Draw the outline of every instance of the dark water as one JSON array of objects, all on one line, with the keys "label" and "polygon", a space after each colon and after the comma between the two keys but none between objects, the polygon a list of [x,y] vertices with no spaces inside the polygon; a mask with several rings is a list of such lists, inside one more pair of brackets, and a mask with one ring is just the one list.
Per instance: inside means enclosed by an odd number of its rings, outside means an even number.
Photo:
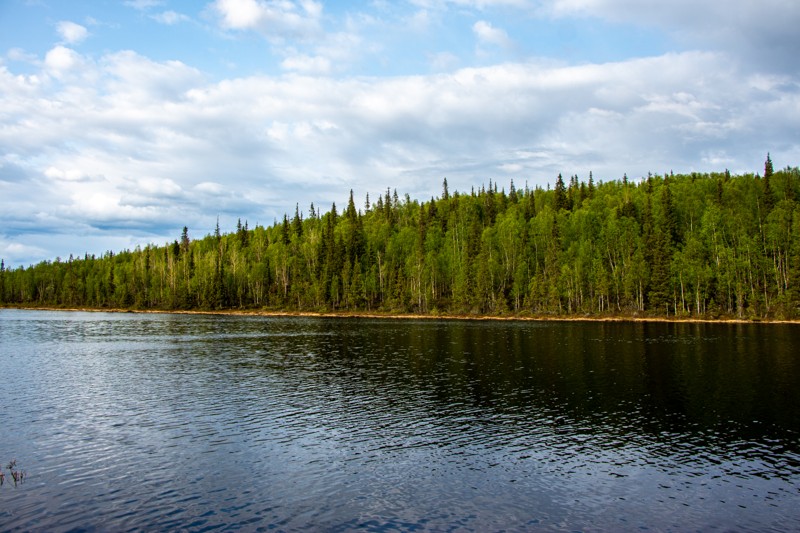
[{"label": "dark water", "polygon": [[15,488],[8,475],[0,491],[0,530],[258,530],[491,531],[495,530],[634,531],[783,531],[800,530],[800,327],[784,325],[726,325],[416,321],[68,313],[0,310],[0,462],[15,459],[28,478]]}]

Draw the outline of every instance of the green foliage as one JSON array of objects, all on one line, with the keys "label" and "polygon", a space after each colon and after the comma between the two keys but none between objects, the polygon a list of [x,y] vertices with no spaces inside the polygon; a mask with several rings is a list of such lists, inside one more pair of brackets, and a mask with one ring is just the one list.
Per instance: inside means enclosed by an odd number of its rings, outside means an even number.
[{"label": "green foliage", "polygon": [[186,226],[173,242],[102,255],[51,261],[11,269],[0,259],[0,304],[71,307],[165,309],[209,309],[252,308],[290,310],[516,314],[637,314],[684,316],[797,317],[800,313],[800,206],[795,199],[800,192],[800,173],[796,167],[775,171],[768,156],[764,176],[729,174],[651,176],[638,182],[624,179],[583,183],[573,175],[567,187],[560,175],[553,190],[509,188],[508,194],[495,183],[468,194],[450,191],[444,179],[441,197],[420,203],[388,189],[374,203],[366,202],[364,213],[357,209],[352,192],[341,216],[334,206],[324,215],[312,205],[305,219],[298,208],[271,227],[251,227],[239,220],[234,232],[224,235],[217,226],[212,234],[192,241]]}]

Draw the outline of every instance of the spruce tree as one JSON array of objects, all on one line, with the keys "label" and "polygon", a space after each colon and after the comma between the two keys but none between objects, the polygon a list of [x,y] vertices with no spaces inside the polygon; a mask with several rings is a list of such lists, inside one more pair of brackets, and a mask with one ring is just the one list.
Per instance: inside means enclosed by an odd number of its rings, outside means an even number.
[{"label": "spruce tree", "polygon": [[294,234],[298,239],[302,237],[303,231],[302,216],[299,211],[299,204],[296,204],[296,208],[294,216],[292,222],[292,229]]},{"label": "spruce tree", "polygon": [[559,172],[559,174],[556,181],[554,199],[554,210],[557,212],[563,209],[568,209],[568,201],[566,187],[562,176]]},{"label": "spruce tree", "polygon": [[768,152],[767,157],[765,162],[764,173],[764,178],[771,178],[774,172],[773,164],[769,153]]},{"label": "spruce tree", "polygon": [[189,249],[190,240],[188,234],[188,227],[184,226],[181,234],[180,243],[180,249],[183,254],[188,253]]},{"label": "spruce tree", "polygon": [[355,205],[354,200],[353,191],[351,188],[348,203],[348,205],[345,212],[345,216],[349,221],[354,222],[358,214]]},{"label": "spruce tree", "polygon": [[241,219],[237,219],[237,237],[242,248],[246,247],[248,243],[248,231],[246,222],[242,226]]},{"label": "spruce tree", "polygon": [[768,154],[765,163],[763,185],[763,203],[765,211],[765,214],[770,212],[773,208],[775,204],[775,199],[773,190],[772,190],[770,181],[773,175],[773,165],[769,153]]},{"label": "spruce tree", "polygon": [[288,245],[290,242],[290,225],[288,215],[284,214],[283,221],[281,227],[281,239],[284,245]]}]

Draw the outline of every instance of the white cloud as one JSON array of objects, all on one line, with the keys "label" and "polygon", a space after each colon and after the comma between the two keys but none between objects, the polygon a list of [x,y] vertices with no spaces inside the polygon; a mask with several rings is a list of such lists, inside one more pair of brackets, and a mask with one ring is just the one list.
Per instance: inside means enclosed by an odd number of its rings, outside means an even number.
[{"label": "white cloud", "polygon": [[473,24],[473,31],[481,43],[499,46],[505,48],[510,47],[511,41],[504,30],[494,27],[488,22],[481,20]]},{"label": "white cloud", "polygon": [[344,14],[340,21],[339,29],[329,30],[323,27],[323,3],[307,0],[216,0],[208,6],[208,12],[215,16],[220,27],[231,32],[253,32],[263,37],[269,43],[272,54],[281,59],[279,65],[283,70],[306,74],[330,75],[343,73],[367,56],[376,54],[381,48],[377,41],[364,39],[360,33],[367,27],[374,31],[379,22],[372,16],[360,12]]},{"label": "white cloud", "polygon": [[34,64],[38,63],[38,57],[34,54],[27,52],[20,48],[15,47],[8,50],[7,57],[9,60]]},{"label": "white cloud", "polygon": [[73,168],[66,170],[59,169],[54,166],[51,166],[44,170],[44,175],[48,178],[56,180],[73,181],[73,182],[91,180],[82,170]]},{"label": "white cloud", "polygon": [[504,163],[499,166],[499,169],[506,173],[515,175],[519,175],[525,168],[522,164],[518,163]]},{"label": "white cloud", "polygon": [[224,188],[221,184],[213,182],[203,182],[198,184],[194,188],[198,191],[204,193],[215,195],[223,192]]},{"label": "white cloud", "polygon": [[41,247],[24,244],[18,242],[8,241],[0,237],[0,257],[4,258],[6,267],[10,267],[15,264],[23,264],[32,260],[53,259],[48,256],[48,250]]},{"label": "white cloud", "polygon": [[147,102],[176,100],[185,97],[185,92],[203,81],[204,77],[199,71],[178,61],[155,62],[132,51],[123,51],[105,56],[102,63],[106,76],[108,93],[114,98],[119,98],[120,106],[137,105],[141,101]]},{"label": "white cloud", "polygon": [[359,56],[367,51],[363,45],[360,37],[353,33],[342,32],[327,34],[320,43],[314,47],[311,54],[300,52],[293,48],[284,49],[280,51],[286,58],[281,62],[282,69],[298,72],[304,74],[319,74],[324,75],[343,71],[359,58]]},{"label": "white cloud", "polygon": [[80,74],[85,64],[82,56],[75,51],[61,45],[57,45],[46,53],[44,62],[45,72],[58,79],[66,78],[72,75]]},{"label": "white cloud", "polygon": [[84,40],[88,35],[88,31],[85,27],[70,21],[62,21],[57,24],[57,31],[66,44],[75,44]]},{"label": "white cloud", "polygon": [[220,18],[220,24],[224,29],[233,30],[254,30],[261,33],[270,40],[279,41],[288,37],[299,39],[309,39],[320,34],[320,20],[322,16],[322,7],[321,3],[305,0],[298,2],[287,0],[216,0],[212,5],[212,9]]},{"label": "white cloud", "polygon": [[151,16],[153,19],[162,24],[169,25],[173,25],[191,20],[188,16],[171,10],[169,10]]},{"label": "white cloud", "polygon": [[92,191],[87,193],[76,194],[71,197],[71,203],[63,208],[62,213],[67,216],[84,218],[92,224],[105,225],[112,222],[122,226],[135,227],[157,215],[164,216],[151,206],[137,206],[127,205],[121,202],[121,196],[116,192]]},{"label": "white cloud", "polygon": [[50,50],[45,57],[45,64],[48,69],[56,71],[67,71],[76,65],[79,61],[79,57],[76,52],[68,48],[59,45]]},{"label": "white cloud", "polygon": [[182,188],[170,178],[162,178],[146,177],[136,180],[134,190],[142,194],[160,197],[174,197],[180,195]]},{"label": "white cloud", "polygon": [[217,0],[214,5],[216,9],[222,17],[222,23],[226,28],[233,29],[251,29],[255,28],[259,25],[264,14],[260,5],[256,0]]}]

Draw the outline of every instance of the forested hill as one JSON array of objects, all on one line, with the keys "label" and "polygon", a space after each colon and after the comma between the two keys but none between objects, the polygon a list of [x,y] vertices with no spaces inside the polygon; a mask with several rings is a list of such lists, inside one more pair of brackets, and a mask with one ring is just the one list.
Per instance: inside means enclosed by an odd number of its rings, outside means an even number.
[{"label": "forested hill", "polygon": [[732,176],[728,173],[652,176],[641,180],[600,182],[558,179],[554,190],[500,189],[496,183],[468,193],[448,192],[446,180],[440,197],[423,203],[390,192],[357,208],[351,191],[347,208],[321,214],[312,207],[306,217],[298,211],[270,227],[241,225],[231,234],[216,233],[191,241],[187,230],[172,243],[95,257],[43,262],[26,268],[1,269],[0,300],[7,305],[153,309],[241,309],[511,315],[569,314],[786,318],[800,316],[800,173],[796,167],[774,172],[769,157],[762,175]]}]

